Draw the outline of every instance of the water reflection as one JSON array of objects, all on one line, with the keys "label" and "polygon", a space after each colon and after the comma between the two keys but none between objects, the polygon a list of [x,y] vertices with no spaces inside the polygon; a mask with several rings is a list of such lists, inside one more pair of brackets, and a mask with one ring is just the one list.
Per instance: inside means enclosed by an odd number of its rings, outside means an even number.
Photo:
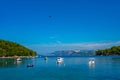
[{"label": "water reflection", "polygon": [[31,59],[24,59],[21,61],[17,61],[16,59],[12,58],[5,58],[7,59],[3,58],[5,59],[0,59],[0,67],[5,67],[3,68],[12,67],[17,67],[25,64],[25,65],[31,62]]},{"label": "water reflection", "polygon": [[66,65],[64,61],[60,62],[56,62],[56,63],[60,68],[60,66],[64,66],[65,68]]},{"label": "water reflection", "polygon": [[0,62],[0,67],[15,67],[17,65],[13,63],[15,62],[9,62],[5,61],[7,62]]},{"label": "water reflection", "polygon": [[20,65],[22,61],[15,61],[14,63],[18,65]]},{"label": "water reflection", "polygon": [[95,66],[95,64],[88,64],[90,69],[94,68]]}]

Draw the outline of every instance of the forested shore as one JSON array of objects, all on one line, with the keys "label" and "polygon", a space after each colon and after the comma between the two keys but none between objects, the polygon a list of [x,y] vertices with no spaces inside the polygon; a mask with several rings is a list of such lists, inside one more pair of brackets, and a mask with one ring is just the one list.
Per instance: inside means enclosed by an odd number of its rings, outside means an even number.
[{"label": "forested shore", "polygon": [[22,45],[18,44],[18,43],[4,40],[0,40],[0,57],[15,57],[19,56],[23,57],[30,56],[35,56],[38,54],[36,52],[27,48]]},{"label": "forested shore", "polygon": [[113,47],[102,50],[96,50],[96,55],[101,55],[105,56],[114,55],[120,55],[120,46],[113,46]]}]

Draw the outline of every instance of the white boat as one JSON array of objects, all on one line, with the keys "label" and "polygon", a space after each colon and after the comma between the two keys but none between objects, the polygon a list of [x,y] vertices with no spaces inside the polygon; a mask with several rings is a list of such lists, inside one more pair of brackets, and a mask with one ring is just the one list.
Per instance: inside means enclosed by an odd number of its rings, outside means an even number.
[{"label": "white boat", "polygon": [[18,59],[17,57],[17,61],[21,61],[23,60],[19,57]]},{"label": "white boat", "polygon": [[89,65],[91,65],[95,63],[95,60],[94,59],[90,59],[89,61]]},{"label": "white boat", "polygon": [[59,57],[58,57],[56,62],[59,63],[61,63],[65,60],[63,58]]},{"label": "white boat", "polygon": [[43,59],[47,61],[48,59],[48,57],[46,57]]}]

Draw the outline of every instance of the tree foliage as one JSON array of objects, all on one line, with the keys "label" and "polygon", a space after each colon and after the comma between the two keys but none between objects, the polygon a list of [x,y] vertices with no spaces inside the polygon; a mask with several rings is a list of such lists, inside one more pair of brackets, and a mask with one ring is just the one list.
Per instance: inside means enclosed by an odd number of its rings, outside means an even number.
[{"label": "tree foliage", "polygon": [[120,55],[120,46],[113,46],[113,47],[106,49],[102,50],[98,50],[96,51],[96,55],[105,55],[103,56],[112,55]]},{"label": "tree foliage", "polygon": [[36,56],[37,55],[36,52],[33,51],[21,45],[14,42],[12,42],[4,40],[0,40],[0,57],[5,56],[5,57],[12,56]]}]

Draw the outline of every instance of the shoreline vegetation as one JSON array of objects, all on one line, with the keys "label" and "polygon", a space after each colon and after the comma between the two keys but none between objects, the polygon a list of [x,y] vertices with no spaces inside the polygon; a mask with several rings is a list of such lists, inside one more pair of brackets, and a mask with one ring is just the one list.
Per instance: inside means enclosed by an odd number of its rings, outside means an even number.
[{"label": "shoreline vegetation", "polygon": [[37,53],[36,52],[25,47],[15,42],[14,42],[3,40],[0,39],[0,58],[15,58],[22,57],[20,58],[29,57],[33,57],[37,56]]},{"label": "shoreline vegetation", "polygon": [[113,47],[102,50],[96,50],[96,56],[120,56],[120,46],[113,46]]}]

